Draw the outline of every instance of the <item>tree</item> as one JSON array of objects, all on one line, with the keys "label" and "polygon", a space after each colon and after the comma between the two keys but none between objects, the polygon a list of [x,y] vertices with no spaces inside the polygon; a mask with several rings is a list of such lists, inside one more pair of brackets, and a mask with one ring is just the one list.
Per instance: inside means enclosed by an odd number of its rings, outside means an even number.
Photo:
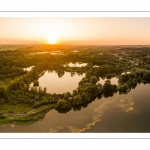
[{"label": "tree", "polygon": [[77,90],[73,90],[73,94],[74,96],[78,94],[78,91]]},{"label": "tree", "polygon": [[148,78],[148,76],[146,72],[145,72],[142,77],[144,79],[142,80],[147,80]]},{"label": "tree", "polygon": [[111,84],[110,80],[106,80],[103,86],[103,91],[106,92],[113,92],[114,88],[114,86],[115,85]]},{"label": "tree", "polygon": [[41,87],[39,87],[39,95],[40,99],[43,93],[43,91]]},{"label": "tree", "polygon": [[73,97],[73,105],[77,105],[82,104],[82,99],[81,95],[77,95]]},{"label": "tree", "polygon": [[4,86],[0,86],[0,97],[4,97],[5,91],[5,87]]},{"label": "tree", "polygon": [[39,101],[39,96],[36,96],[34,99],[35,101]]},{"label": "tree", "polygon": [[39,82],[40,81],[37,80],[33,81],[33,86],[39,86]]},{"label": "tree", "polygon": [[127,92],[128,88],[127,84],[120,86],[119,87],[119,92]]},{"label": "tree", "polygon": [[82,98],[83,103],[84,102],[88,101],[88,94],[84,92],[82,92],[81,96]]},{"label": "tree", "polygon": [[45,87],[44,86],[43,94],[46,95],[47,88]]},{"label": "tree", "polygon": [[90,79],[90,83],[95,84],[100,80],[95,76],[91,76]]},{"label": "tree", "polygon": [[63,99],[59,99],[56,105],[55,109],[59,110],[62,109],[69,109],[71,106],[67,104],[67,101]]}]

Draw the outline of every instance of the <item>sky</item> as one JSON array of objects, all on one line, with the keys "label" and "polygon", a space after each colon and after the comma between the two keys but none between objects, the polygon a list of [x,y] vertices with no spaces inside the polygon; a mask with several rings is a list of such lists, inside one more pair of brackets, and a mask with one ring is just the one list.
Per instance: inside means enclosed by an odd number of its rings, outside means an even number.
[{"label": "sky", "polygon": [[126,18],[124,17],[120,18],[116,18],[110,17],[111,18],[103,17],[69,17],[33,17],[35,18],[27,17],[29,18],[21,17],[15,17],[17,18],[9,17],[0,17],[0,44],[53,44],[76,45],[132,45],[150,45],[150,18],[142,17],[140,18],[136,17],[132,18],[130,17]]}]

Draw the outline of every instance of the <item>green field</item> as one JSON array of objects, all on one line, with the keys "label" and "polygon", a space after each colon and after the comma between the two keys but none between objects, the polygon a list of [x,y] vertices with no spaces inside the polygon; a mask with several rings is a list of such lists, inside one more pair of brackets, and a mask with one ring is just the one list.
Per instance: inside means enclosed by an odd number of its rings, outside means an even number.
[{"label": "green field", "polygon": [[0,45],[0,51],[9,51],[20,50],[31,49],[32,47],[33,46],[25,45],[13,45],[7,44],[9,45]]},{"label": "green field", "polygon": [[6,78],[2,80],[1,78],[0,81],[0,86],[6,86],[7,85],[12,81],[22,76],[15,76],[17,77],[10,78]]},{"label": "green field", "polygon": [[[1,105],[1,109],[0,113],[4,115],[2,116],[6,116],[5,117],[4,119],[0,119],[0,124],[5,124],[10,123],[21,124],[25,125],[30,124],[34,122],[43,118],[44,118],[45,114],[51,110],[54,109],[56,104],[50,104],[41,106],[36,109],[34,109],[31,107],[19,104],[15,105],[10,105],[4,104],[6,105]],[[12,113],[8,113],[8,110],[10,111],[10,110],[14,112]]]},{"label": "green field", "polygon": [[150,70],[137,67],[135,67],[136,71],[143,71],[150,72]]},{"label": "green field", "polygon": [[4,104],[0,105],[0,114],[6,114],[10,111],[13,111],[15,114],[27,112],[31,110],[32,109],[34,109],[30,106],[28,106],[21,104],[11,105],[7,104]]}]

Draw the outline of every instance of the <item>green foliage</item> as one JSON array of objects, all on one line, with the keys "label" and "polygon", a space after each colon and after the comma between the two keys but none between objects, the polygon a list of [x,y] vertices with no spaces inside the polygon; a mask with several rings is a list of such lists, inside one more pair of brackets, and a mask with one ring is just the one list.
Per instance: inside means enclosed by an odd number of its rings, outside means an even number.
[{"label": "green foliage", "polygon": [[95,84],[97,83],[99,79],[95,76],[91,76],[90,79],[90,83]]},{"label": "green foliage", "polygon": [[0,119],[6,119],[6,116],[5,116],[1,114],[0,115]]},{"label": "green foliage", "polygon": [[33,81],[33,86],[39,86],[39,82],[40,81],[37,80]]},{"label": "green foliage", "polygon": [[113,92],[114,90],[114,86],[115,85],[111,84],[110,80],[106,80],[103,87],[103,92]]},{"label": "green foliage", "polygon": [[5,91],[5,87],[4,86],[0,86],[0,97],[4,97]]},{"label": "green foliage", "polygon": [[67,101],[63,99],[59,99],[56,105],[55,109],[61,110],[62,109],[69,109],[71,107],[67,102]]},{"label": "green foliage", "polygon": [[43,100],[36,102],[33,106],[33,108],[37,108],[43,105],[47,104],[51,104],[52,102],[46,99],[43,99]]},{"label": "green foliage", "polygon": [[[73,106],[80,106],[88,103],[94,99],[98,96],[101,97],[102,95],[107,96],[112,96],[114,92],[118,90],[121,92],[127,92],[132,88],[136,87],[137,83],[141,83],[142,82],[146,83],[150,83],[150,72],[143,70],[132,69],[131,64],[124,58],[120,60],[118,57],[114,57],[113,53],[117,53],[123,58],[123,53],[111,48],[107,51],[96,48],[94,50],[89,50],[79,47],[78,48],[82,50],[78,54],[70,52],[71,48],[63,49],[61,50],[67,55],[50,55],[44,54],[36,55],[29,55],[32,53],[37,53],[37,50],[31,50],[9,51],[4,51],[0,52],[1,59],[0,64],[0,77],[1,81],[8,81],[5,85],[1,82],[0,89],[0,104],[6,103],[15,105],[20,104],[25,104],[29,106],[33,106],[36,108],[46,104],[57,103],[56,108],[57,110],[61,110],[65,109],[76,108]],[[80,74],[85,73],[85,77],[80,81],[77,89],[73,90],[73,93],[53,94],[47,93],[47,88],[35,87],[35,86],[39,86],[38,78],[41,77],[45,70],[53,71],[54,70],[57,72],[59,77],[62,77],[66,71],[70,72],[72,76],[76,73]],[[97,82],[99,81],[99,77],[105,77],[110,78],[116,75],[120,75],[119,85],[118,86],[111,84],[109,80],[105,82],[103,86]],[[67,64],[70,62],[84,62],[89,64],[84,67],[69,67],[69,64],[64,68],[63,64]],[[141,61],[150,62],[146,57],[149,53],[148,49],[147,51],[141,51],[141,56],[144,56]],[[128,74],[121,75],[120,74],[129,67],[131,67],[132,73]],[[21,68],[28,67],[29,66],[35,66],[29,71],[25,71]],[[31,89],[29,86],[32,81],[34,86]],[[79,107],[75,110],[79,110],[82,108]],[[128,48],[126,48],[124,52],[126,53]],[[92,67],[96,65],[99,67]],[[44,50],[38,50],[41,52]]]},{"label": "green foliage", "polygon": [[123,85],[122,85],[117,88],[119,88],[119,92],[127,92],[127,91],[129,88],[127,84]]}]

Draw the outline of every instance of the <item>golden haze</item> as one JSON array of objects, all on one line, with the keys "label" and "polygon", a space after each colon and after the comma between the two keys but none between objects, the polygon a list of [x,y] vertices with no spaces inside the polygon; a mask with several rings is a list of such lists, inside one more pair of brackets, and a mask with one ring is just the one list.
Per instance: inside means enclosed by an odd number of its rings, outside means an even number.
[{"label": "golden haze", "polygon": [[150,18],[97,18],[89,18],[74,17],[70,18],[64,17],[58,18],[60,17],[38,18],[24,18],[26,17],[18,18],[6,18],[2,17],[4,18],[0,18],[0,22],[1,26],[0,31],[0,44],[49,44],[53,45],[58,44],[81,45],[138,45],[150,45]]}]

